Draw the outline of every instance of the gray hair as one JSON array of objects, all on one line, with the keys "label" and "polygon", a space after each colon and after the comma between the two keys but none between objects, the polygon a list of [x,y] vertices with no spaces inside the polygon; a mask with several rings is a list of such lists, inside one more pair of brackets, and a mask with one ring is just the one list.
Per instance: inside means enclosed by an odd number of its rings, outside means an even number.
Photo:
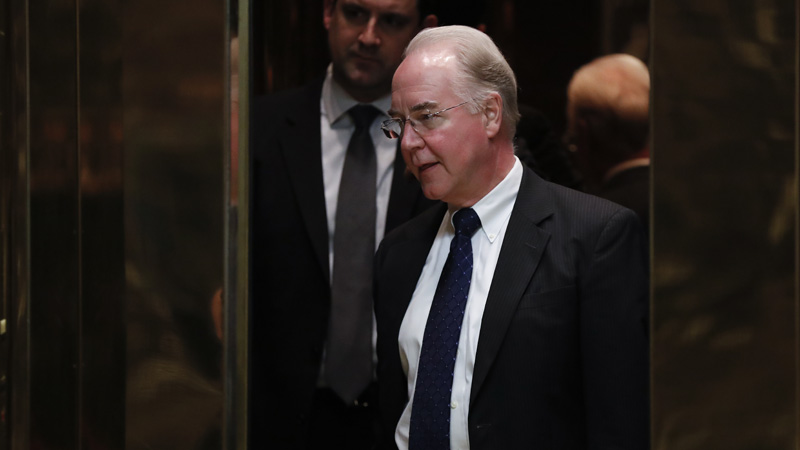
[{"label": "gray hair", "polygon": [[626,54],[613,54],[600,57],[585,65],[576,71],[568,87],[568,98],[575,110],[588,110],[605,111],[625,120],[630,121],[646,122],[648,118],[650,82],[648,68],[642,61],[633,56]]},{"label": "gray hair", "polygon": [[510,137],[514,136],[520,116],[517,98],[517,83],[514,73],[502,54],[490,37],[480,31],[470,27],[454,25],[431,28],[427,28],[416,35],[409,44],[405,51],[406,56],[423,49],[437,45],[445,45],[456,55],[459,74],[453,81],[452,89],[463,101],[470,101],[470,108],[474,114],[480,110],[477,103],[483,100],[491,93],[495,92],[499,94],[502,100],[503,116],[503,126]]},{"label": "gray hair", "polygon": [[[581,67],[574,75],[567,88],[568,106],[567,114],[571,123],[580,118],[590,124],[595,138],[602,141],[608,152],[614,149],[619,154],[624,149],[628,154],[639,150],[647,144],[649,125],[649,105],[650,79],[647,66],[640,60],[633,56],[625,54],[613,54],[600,57]],[[629,155],[617,154],[618,160]]]}]

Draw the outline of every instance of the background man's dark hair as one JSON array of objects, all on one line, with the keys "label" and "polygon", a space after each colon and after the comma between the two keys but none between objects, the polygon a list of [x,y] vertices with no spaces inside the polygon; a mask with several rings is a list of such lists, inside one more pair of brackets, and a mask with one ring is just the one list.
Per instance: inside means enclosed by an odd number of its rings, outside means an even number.
[{"label": "background man's dark hair", "polygon": [[[437,14],[438,8],[437,6],[438,0],[417,0],[416,4],[419,15],[419,22],[421,25],[425,17],[431,14]],[[332,6],[335,6],[338,0],[332,0]]]},{"label": "background man's dark hair", "polygon": [[432,8],[432,13],[436,15],[440,26],[449,25],[463,25],[475,28],[486,23],[485,13],[486,11],[486,0],[428,0],[429,5],[427,7]]}]

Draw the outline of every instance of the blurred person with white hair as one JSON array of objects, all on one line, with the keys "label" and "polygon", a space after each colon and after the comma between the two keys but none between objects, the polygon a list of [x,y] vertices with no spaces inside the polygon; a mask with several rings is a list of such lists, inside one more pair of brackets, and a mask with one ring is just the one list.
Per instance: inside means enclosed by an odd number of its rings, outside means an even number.
[{"label": "blurred person with white hair", "polygon": [[648,147],[650,79],[648,69],[642,61],[628,54],[614,54],[598,58],[577,70],[568,86],[567,95],[568,141],[576,162],[577,167],[584,177],[584,188],[586,192],[605,198],[635,211],[647,230],[649,214],[649,151]]}]

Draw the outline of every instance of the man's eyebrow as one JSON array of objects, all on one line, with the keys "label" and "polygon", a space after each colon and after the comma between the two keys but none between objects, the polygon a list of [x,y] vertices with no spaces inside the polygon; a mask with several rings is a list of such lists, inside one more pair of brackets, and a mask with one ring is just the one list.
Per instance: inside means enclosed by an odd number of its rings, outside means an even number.
[{"label": "man's eyebrow", "polygon": [[367,8],[357,3],[351,2],[343,2],[342,7],[346,7],[355,10],[363,11],[367,11]]},{"label": "man's eyebrow", "polygon": [[[411,113],[423,110],[429,109],[436,106],[438,103],[434,101],[426,101],[413,106],[410,110]],[[391,109],[387,111],[388,116],[394,117],[403,116],[398,110]]]},{"label": "man's eyebrow", "polygon": [[406,14],[395,12],[386,12],[381,14],[380,12],[379,17],[383,19],[391,19],[398,20],[406,22],[409,22],[413,20],[413,16]]},{"label": "man's eyebrow", "polygon": [[432,101],[427,101],[413,106],[410,111],[410,112],[414,112],[426,109],[431,109],[429,108],[434,107],[439,103]]}]

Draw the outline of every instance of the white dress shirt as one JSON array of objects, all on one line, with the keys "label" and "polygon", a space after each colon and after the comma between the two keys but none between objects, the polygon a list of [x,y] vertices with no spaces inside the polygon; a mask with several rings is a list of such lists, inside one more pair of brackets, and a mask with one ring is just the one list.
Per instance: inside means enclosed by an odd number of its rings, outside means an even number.
[{"label": "white dress shirt", "polygon": [[[323,178],[328,230],[328,245],[329,273],[333,272],[335,222],[339,189],[347,149],[351,136],[355,130],[355,124],[347,111],[358,103],[332,78],[332,65],[329,65],[322,89],[320,104],[320,122]],[[375,242],[376,248],[384,236],[387,212],[393,173],[393,169],[397,148],[397,141],[388,139],[380,128],[380,123],[390,117],[385,113],[391,107],[391,97],[388,93],[369,104],[376,107],[380,112],[371,124],[370,133],[376,153],[377,172],[376,181],[376,208]],[[373,359],[377,335],[373,321]],[[320,385],[324,385],[324,356],[320,376]]]},{"label": "white dress shirt", "polygon": [[[472,207],[481,220],[481,229],[472,236],[473,260],[473,271],[457,351],[451,397],[450,437],[452,449],[469,449],[468,416],[471,384],[483,313],[510,216],[521,184],[523,170],[520,161],[516,159],[513,168],[495,188]],[[399,343],[401,362],[407,377],[409,401],[397,426],[395,437],[399,450],[407,450],[410,424],[419,358],[426,324],[433,298],[454,234],[452,219],[455,210],[450,210],[445,215],[429,253],[399,331]]]}]

